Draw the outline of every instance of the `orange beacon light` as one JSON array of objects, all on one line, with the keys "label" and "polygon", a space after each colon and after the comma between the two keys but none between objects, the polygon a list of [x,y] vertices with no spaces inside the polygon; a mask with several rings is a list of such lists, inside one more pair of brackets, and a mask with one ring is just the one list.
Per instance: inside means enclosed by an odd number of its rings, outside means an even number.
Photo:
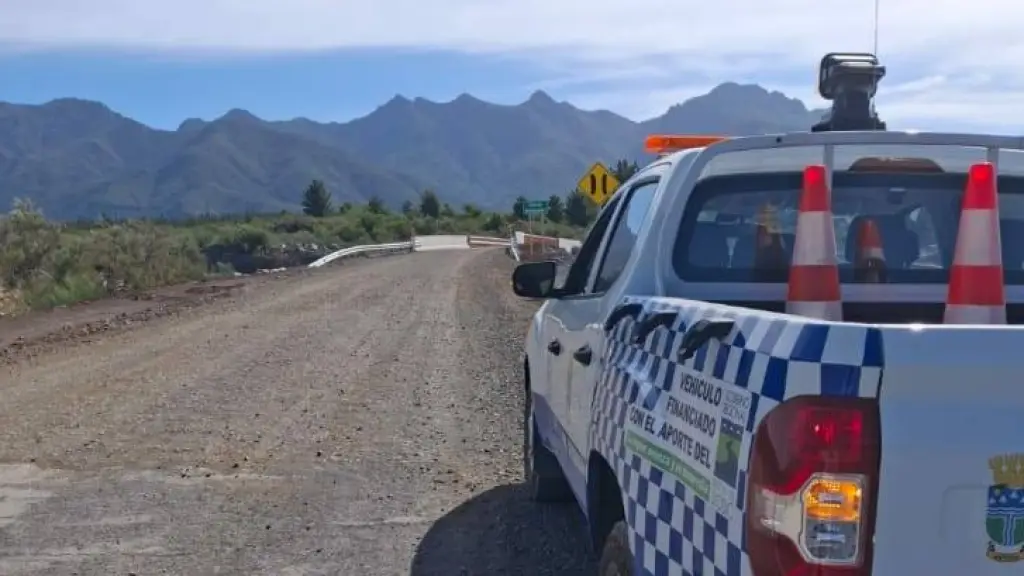
[{"label": "orange beacon light", "polygon": [[645,141],[645,151],[650,154],[657,155],[664,155],[683,150],[695,148],[704,147],[726,140],[728,138],[722,136],[700,135],[649,135]]}]

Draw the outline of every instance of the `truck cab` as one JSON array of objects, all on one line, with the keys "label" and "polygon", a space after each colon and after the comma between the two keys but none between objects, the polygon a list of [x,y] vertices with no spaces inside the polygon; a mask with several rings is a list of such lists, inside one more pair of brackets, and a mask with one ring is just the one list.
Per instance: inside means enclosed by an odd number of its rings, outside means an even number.
[{"label": "truck cab", "polygon": [[[513,273],[513,287],[519,296],[544,299],[529,328],[525,353],[524,469],[535,500],[577,502],[583,511],[602,574],[723,574],[728,576],[949,574],[979,576],[1022,574],[1024,564],[1024,388],[1016,380],[1024,366],[1024,238],[1024,139],[1002,136],[888,131],[871,109],[860,125],[843,115],[856,107],[856,79],[881,78],[869,59],[860,59],[845,86],[840,72],[820,75],[834,99],[846,92],[848,100],[812,132],[734,138],[653,136],[647,150],[660,156],[622,185],[600,212],[561,283],[554,262],[523,263]],[[821,69],[851,63],[844,55],[831,54]]]}]

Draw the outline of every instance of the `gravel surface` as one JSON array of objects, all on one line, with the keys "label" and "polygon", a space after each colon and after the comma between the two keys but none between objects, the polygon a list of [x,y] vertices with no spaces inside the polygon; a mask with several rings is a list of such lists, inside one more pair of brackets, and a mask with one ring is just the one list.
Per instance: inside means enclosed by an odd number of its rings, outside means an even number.
[{"label": "gravel surface", "polygon": [[527,501],[521,482],[522,338],[535,305],[515,299],[509,289],[510,262],[500,249],[423,253],[376,260],[264,285],[80,345],[14,362],[0,371],[0,575],[361,575],[591,574],[580,518],[571,506],[540,506]]}]

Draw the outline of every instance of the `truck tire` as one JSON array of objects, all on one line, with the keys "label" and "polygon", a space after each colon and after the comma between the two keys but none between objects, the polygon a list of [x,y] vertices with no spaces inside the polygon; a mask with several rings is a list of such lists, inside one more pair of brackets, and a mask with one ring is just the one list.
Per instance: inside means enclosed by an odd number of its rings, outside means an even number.
[{"label": "truck tire", "polygon": [[555,456],[541,443],[533,421],[532,399],[528,393],[525,401],[523,451],[524,477],[529,488],[531,499],[538,502],[567,502],[573,497],[567,481]]},{"label": "truck tire", "polygon": [[628,534],[628,529],[624,521],[619,521],[613,525],[612,529],[606,538],[601,552],[598,575],[603,576],[633,576],[633,569],[634,561],[629,547]]}]

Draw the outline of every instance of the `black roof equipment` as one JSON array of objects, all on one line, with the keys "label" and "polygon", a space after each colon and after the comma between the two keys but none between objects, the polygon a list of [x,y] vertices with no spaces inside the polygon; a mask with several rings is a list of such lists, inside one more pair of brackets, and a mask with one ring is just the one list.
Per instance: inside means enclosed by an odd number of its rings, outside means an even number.
[{"label": "black roof equipment", "polygon": [[811,132],[846,131],[886,131],[886,124],[879,119],[875,111],[873,101],[879,81],[885,76],[886,70],[879,62],[875,55],[867,53],[829,53],[821,59],[818,92],[824,99],[832,101],[832,108],[828,115],[812,127]]}]

